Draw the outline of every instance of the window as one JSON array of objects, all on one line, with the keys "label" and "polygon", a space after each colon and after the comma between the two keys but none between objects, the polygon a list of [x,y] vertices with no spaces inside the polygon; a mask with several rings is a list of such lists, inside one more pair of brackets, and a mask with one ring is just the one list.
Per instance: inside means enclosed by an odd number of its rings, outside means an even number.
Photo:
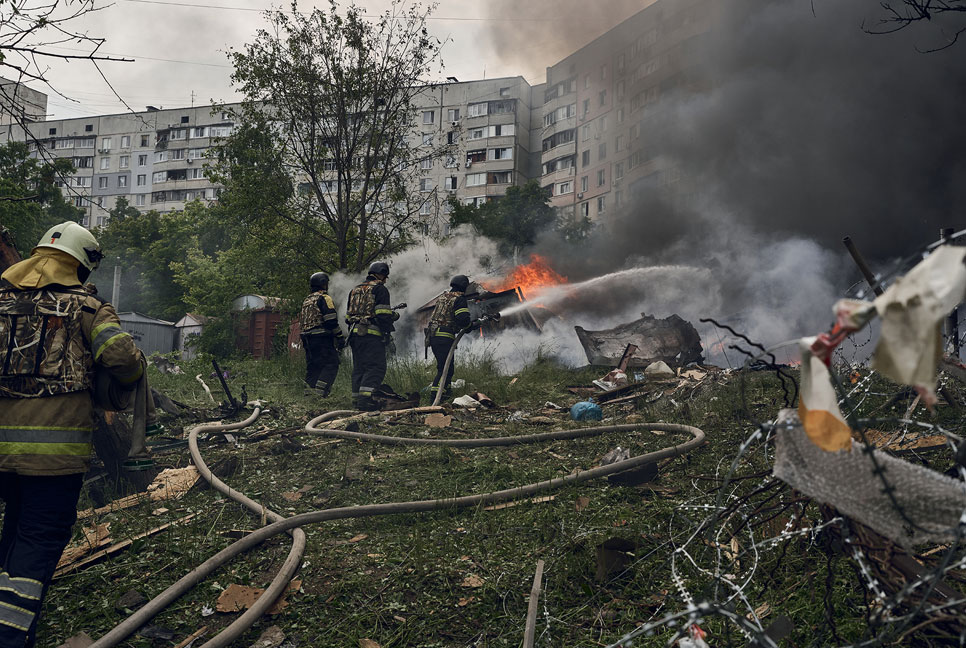
[{"label": "window", "polygon": [[474,128],[469,131],[468,139],[473,140],[485,138],[487,136],[488,130],[485,126],[481,128]]},{"label": "window", "polygon": [[590,84],[590,76],[588,73],[584,78],[584,89],[585,89],[589,88]]},{"label": "window", "polygon": [[503,172],[499,172],[491,173],[487,174],[487,184],[507,184],[511,182],[511,171],[505,171]]},{"label": "window", "polygon": [[137,194],[135,200],[136,207],[137,206],[144,206],[145,204],[145,194]]},{"label": "window", "polygon": [[221,118],[224,122],[225,121],[229,120],[231,117],[231,113],[228,111],[222,111],[221,114]]},{"label": "window", "polygon": [[55,149],[65,149],[74,147],[74,143],[72,139],[59,139],[61,140],[56,140],[55,145]]},{"label": "window", "polygon": [[589,217],[589,202],[585,202],[580,204],[579,209],[581,216]]},{"label": "window", "polygon": [[176,160],[185,159],[186,155],[186,149],[173,149],[169,151],[169,158],[167,159]]},{"label": "window", "polygon": [[603,133],[607,128],[607,116],[605,115],[600,118],[598,125],[598,132]]},{"label": "window", "polygon": [[205,177],[203,168],[196,167],[187,170],[187,179],[191,180],[200,179],[204,179]]},{"label": "window", "polygon": [[122,136],[121,139],[121,148],[130,148],[130,144],[131,140],[130,136]]},{"label": "window", "polygon": [[129,167],[130,157],[126,155],[122,155],[119,159],[119,168],[124,169]]},{"label": "window", "polygon": [[568,143],[573,141],[575,137],[575,129],[570,129],[558,132],[542,141],[542,150],[545,152],[560,145]]},{"label": "window", "polygon": [[187,129],[173,129],[170,131],[169,138],[171,140],[179,140],[186,139],[187,135]]},{"label": "window", "polygon": [[623,100],[625,95],[625,84],[623,80],[617,83],[616,88],[616,96],[618,101]]},{"label": "window", "polygon": [[446,155],[443,166],[446,168],[452,168],[460,166],[457,161],[456,156],[452,155]]},{"label": "window", "polygon": [[213,126],[208,128],[209,136],[214,137],[226,137],[232,134],[232,125],[226,125],[224,126]]},{"label": "window", "polygon": [[510,92],[510,88],[508,87],[503,87],[499,89],[499,94],[501,97],[505,97],[509,96]]},{"label": "window", "polygon": [[619,152],[623,151],[626,147],[626,143],[625,139],[623,135],[618,135],[615,139],[615,152]]},{"label": "window", "polygon": [[605,211],[605,196],[599,196],[597,199],[597,210],[598,214],[603,214]]},{"label": "window", "polygon": [[182,123],[188,123],[189,121],[189,117],[187,116],[181,116],[180,121]]},{"label": "window", "polygon": [[424,178],[420,180],[419,187],[421,192],[427,192],[433,190],[434,186],[433,180],[429,178]]},{"label": "window", "polygon": [[477,150],[467,151],[467,164],[482,162],[486,161],[486,149],[481,149]]},{"label": "window", "polygon": [[435,119],[435,111],[422,111],[422,124],[433,124]]},{"label": "window", "polygon": [[624,110],[623,108],[619,108],[617,111],[617,123],[623,123],[625,117]]},{"label": "window", "polygon": [[457,131],[451,131],[447,133],[447,144],[451,145],[458,143],[458,135]]},{"label": "window", "polygon": [[476,173],[472,174],[467,174],[465,186],[470,187],[481,186],[486,184],[486,173]]},{"label": "window", "polygon": [[607,153],[607,147],[606,142],[599,143],[598,160],[599,161],[605,160]]},{"label": "window", "polygon": [[92,149],[95,147],[96,139],[95,137],[90,137],[86,138],[80,138],[75,141],[75,145],[79,148],[85,148]]},{"label": "window", "polygon": [[[85,204],[85,198],[83,197],[78,196],[73,198],[73,203],[75,207],[83,207]],[[54,130],[56,129],[51,129]]]},{"label": "window", "polygon": [[72,185],[78,187],[91,187],[92,178],[88,176],[86,177],[76,177],[71,180],[73,180]]},{"label": "window", "polygon": [[583,113],[585,116],[588,112],[589,114],[590,103],[590,99],[585,99],[583,102]]},{"label": "window", "polygon": [[108,170],[110,167],[110,158],[106,157],[104,157],[100,159],[100,169],[103,170]]},{"label": "window", "polygon": [[118,176],[117,181],[118,179],[118,187],[121,188],[126,188],[128,185],[128,177],[125,175],[121,175],[123,176]]},{"label": "window", "polygon": [[141,135],[140,138],[140,146],[143,147],[148,147],[149,145],[149,136],[147,135]]},{"label": "window", "polygon": [[451,191],[455,191],[458,187],[458,178],[455,176],[452,176],[444,178],[444,189]]},{"label": "window", "polygon": [[421,161],[421,169],[426,170],[432,169],[433,165],[433,161],[432,158],[423,158]]},{"label": "window", "polygon": [[615,169],[615,179],[618,180],[624,177],[624,164],[621,162],[616,164]]},{"label": "window", "polygon": [[87,156],[85,157],[77,157],[73,158],[73,161],[75,168],[93,168],[93,156]]},{"label": "window", "polygon": [[108,137],[102,139],[101,149],[110,150],[112,147],[112,138]]},{"label": "window", "polygon": [[106,189],[108,186],[108,177],[104,176],[98,178],[98,188],[101,189]]},{"label": "window", "polygon": [[422,146],[432,146],[433,140],[433,135],[425,133],[422,136]]},{"label": "window", "polygon": [[581,166],[586,167],[590,165],[590,152],[591,151],[587,150],[582,152],[581,157]]},{"label": "window", "polygon": [[623,53],[619,55],[617,62],[617,70],[619,74],[623,73],[625,69],[625,56]]},{"label": "window", "polygon": [[605,64],[601,66],[600,71],[600,78],[602,81],[607,79],[607,65]]},{"label": "window", "polygon": [[588,191],[588,176],[582,176],[581,179],[581,192],[585,192]]},{"label": "window", "polygon": [[167,171],[162,171],[153,173],[152,178],[152,183],[162,183],[167,181]]},{"label": "window", "polygon": [[599,106],[604,106],[606,102],[606,90],[603,90],[599,92]]},{"label": "window", "polygon": [[447,109],[447,121],[452,122],[456,122],[460,120],[460,111],[459,107],[454,109]]},{"label": "window", "polygon": [[57,131],[57,129],[55,128],[50,128],[49,131],[49,135],[56,135]]},{"label": "window", "polygon": [[555,195],[559,195],[568,194],[573,192],[573,184],[570,180],[565,182],[559,183],[556,187]]},{"label": "window", "polygon": [[489,126],[489,136],[513,136],[515,133],[515,124],[507,124],[503,125]]},{"label": "window", "polygon": [[474,117],[483,116],[488,114],[488,103],[484,102],[482,103],[468,104],[468,117]]},{"label": "window", "polygon": [[428,200],[423,202],[420,206],[419,214],[425,216],[432,215],[432,203]]},{"label": "window", "polygon": [[191,138],[200,138],[208,136],[208,127],[196,127],[191,130]]},{"label": "window", "polygon": [[206,153],[207,149],[201,148],[197,148],[193,149],[189,149],[188,152],[187,159],[192,160],[197,159],[204,158]]},{"label": "window", "polygon": [[89,124],[85,125],[85,132],[92,132],[93,130],[93,124]]},{"label": "window", "polygon": [[149,157],[145,154],[142,154],[138,155],[138,167],[143,167],[147,166],[148,158]]},{"label": "window", "polygon": [[590,139],[590,126],[589,124],[585,124],[582,128],[582,140],[586,140]]},{"label": "window", "polygon": [[604,185],[606,180],[605,171],[604,169],[599,169],[597,172],[597,186],[599,187]]},{"label": "window", "polygon": [[492,160],[508,160],[513,158],[513,147],[508,147],[504,148],[489,149],[487,153],[487,159]]},{"label": "window", "polygon": [[146,178],[146,174],[139,174],[136,178],[136,185],[139,186],[146,186],[147,182]]},{"label": "window", "polygon": [[623,203],[623,193],[620,189],[615,192],[615,208],[619,208]]}]

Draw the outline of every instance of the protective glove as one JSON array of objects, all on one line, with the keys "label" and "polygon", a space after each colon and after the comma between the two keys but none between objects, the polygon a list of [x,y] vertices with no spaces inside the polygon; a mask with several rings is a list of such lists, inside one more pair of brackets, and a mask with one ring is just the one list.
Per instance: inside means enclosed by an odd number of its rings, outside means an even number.
[{"label": "protective glove", "polygon": [[400,316],[399,312],[395,311],[393,311],[392,316],[392,320],[393,322],[397,321],[400,317]]}]

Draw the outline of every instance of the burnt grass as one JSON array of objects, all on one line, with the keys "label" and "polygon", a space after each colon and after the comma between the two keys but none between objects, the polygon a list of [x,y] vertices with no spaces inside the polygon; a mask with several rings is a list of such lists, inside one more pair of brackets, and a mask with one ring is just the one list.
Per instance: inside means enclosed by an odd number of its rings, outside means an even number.
[{"label": "burnt grass", "polygon": [[[326,522],[304,528],[309,542],[297,578],[302,584],[281,613],[263,618],[234,645],[251,646],[268,626],[279,626],[289,646],[357,646],[366,638],[381,646],[520,646],[536,562],[546,561],[536,627],[536,646],[605,646],[644,623],[687,607],[671,575],[671,555],[691,536],[708,513],[681,504],[712,505],[741,443],[785,404],[785,394],[774,372],[710,370],[701,381],[649,381],[639,398],[603,407],[605,424],[657,421],[694,425],[706,431],[707,443],[689,455],[662,462],[657,480],[632,487],[600,480],[553,491],[553,499],[488,510],[482,508]],[[234,457],[236,468],[224,481],[283,516],[334,507],[472,494],[518,486],[592,467],[618,444],[636,455],[688,440],[688,435],[641,432],[505,448],[396,447],[308,436],[300,430],[311,417],[335,409],[349,409],[348,368],[344,364],[333,395],[324,402],[304,395],[299,361],[225,361],[231,389],[265,401],[268,411],[231,443],[216,435],[202,441],[202,452],[211,467]],[[132,612],[115,606],[122,594],[134,589],[149,599],[232,541],[229,531],[257,529],[259,519],[210,488],[195,488],[181,499],[147,503],[84,521],[83,525],[109,523],[112,542],[119,542],[194,513],[189,521],[133,542],[126,550],[55,580],[46,599],[37,645],[56,646],[83,630],[96,640]],[[766,625],[784,615],[795,625],[781,646],[825,646],[868,638],[871,600],[851,560],[821,534],[794,537],[753,558],[740,544],[732,570],[755,571],[743,591]],[[464,438],[526,434],[593,424],[571,422],[566,410],[580,398],[567,390],[605,374],[598,368],[568,369],[540,357],[518,374],[503,377],[486,359],[458,366],[456,376],[468,382],[457,394],[482,390],[496,402],[494,410],[456,411],[450,428],[427,428],[421,414],[361,422],[359,430],[389,435]],[[174,646],[204,625],[209,628],[197,647],[240,614],[212,612],[223,589],[233,584],[265,588],[289,551],[289,537],[282,534],[222,567],[149,623],[148,635],[168,629],[171,639],[130,636],[123,646]],[[802,498],[780,483],[769,493],[778,496],[757,507],[754,494],[769,480],[769,455],[762,446],[740,459],[728,487],[730,496],[749,498],[750,521],[761,539],[780,533]],[[201,373],[216,397],[223,396],[208,361],[180,362],[184,375],[160,374],[151,366],[152,387],[200,411],[214,407],[194,376]],[[861,368],[841,371],[846,384],[854,380],[864,389],[863,416],[901,416],[913,398]],[[400,392],[417,390],[431,379],[428,363],[397,362],[387,380]],[[749,642],[733,625],[713,616],[702,623],[712,646],[745,646]],[[688,591],[697,601],[712,594],[710,580],[692,569],[682,571]],[[155,454],[160,468],[190,465],[189,451],[184,446]],[[80,509],[95,506],[113,493],[100,479],[84,489]],[[167,435],[175,439],[198,419],[163,415]],[[948,449],[915,458],[941,471],[954,464]],[[931,420],[957,432],[960,415],[941,405]],[[653,636],[636,638],[634,646],[664,646],[675,631],[664,627]],[[691,542],[691,555],[708,566],[713,547]],[[803,526],[822,522],[818,506],[804,507]],[[548,401],[564,407],[560,412],[544,406]]]}]

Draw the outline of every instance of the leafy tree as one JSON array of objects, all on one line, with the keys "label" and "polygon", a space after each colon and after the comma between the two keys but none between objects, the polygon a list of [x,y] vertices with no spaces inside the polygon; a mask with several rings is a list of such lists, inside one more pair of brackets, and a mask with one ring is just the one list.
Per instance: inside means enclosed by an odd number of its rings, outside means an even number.
[{"label": "leafy tree", "polygon": [[15,246],[22,256],[26,257],[47,229],[58,223],[70,220],[79,222],[84,213],[67,202],[56,184],[57,179],[73,173],[74,167],[69,159],[57,159],[50,161],[42,161],[32,158],[25,143],[12,141],[0,147],[0,223],[11,232]]},{"label": "leafy tree", "polygon": [[451,200],[452,210],[449,223],[454,226],[469,224],[480,234],[496,241],[504,254],[514,254],[519,250],[533,245],[540,233],[555,226],[556,216],[553,209],[549,204],[549,196],[535,179],[522,186],[512,186],[507,189],[505,196],[478,206],[464,205],[455,200]]},{"label": "leafy tree", "polygon": [[440,43],[429,36],[426,27],[427,10],[395,0],[388,11],[372,21],[366,20],[363,9],[352,4],[343,10],[332,0],[327,9],[301,13],[294,2],[290,13],[277,10],[265,12],[270,28],[260,31],[244,51],[232,51],[233,80],[244,98],[236,116],[240,126],[218,151],[211,175],[225,186],[221,198],[243,230],[279,254],[309,269],[360,271],[372,261],[405,247],[424,198],[409,189],[415,185],[421,158],[439,156],[446,148],[409,146],[415,119],[415,99],[425,90],[422,81],[438,62]]}]

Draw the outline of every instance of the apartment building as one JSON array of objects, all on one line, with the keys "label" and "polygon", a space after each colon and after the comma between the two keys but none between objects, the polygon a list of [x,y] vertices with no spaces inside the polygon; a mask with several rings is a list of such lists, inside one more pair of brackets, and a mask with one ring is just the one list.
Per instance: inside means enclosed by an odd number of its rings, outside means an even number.
[{"label": "apartment building", "polygon": [[560,211],[599,220],[623,212],[632,194],[646,189],[670,192],[683,200],[694,190],[675,168],[664,168],[660,159],[661,120],[675,118],[660,101],[671,92],[702,87],[705,81],[693,73],[690,56],[718,19],[718,7],[710,0],[659,0],[548,69],[543,95],[541,145],[541,184],[551,196],[551,204]]},{"label": "apartment building", "polygon": [[0,127],[16,123],[23,123],[27,121],[38,121],[46,118],[47,102],[47,95],[41,92],[36,91],[22,84],[0,77]]}]

